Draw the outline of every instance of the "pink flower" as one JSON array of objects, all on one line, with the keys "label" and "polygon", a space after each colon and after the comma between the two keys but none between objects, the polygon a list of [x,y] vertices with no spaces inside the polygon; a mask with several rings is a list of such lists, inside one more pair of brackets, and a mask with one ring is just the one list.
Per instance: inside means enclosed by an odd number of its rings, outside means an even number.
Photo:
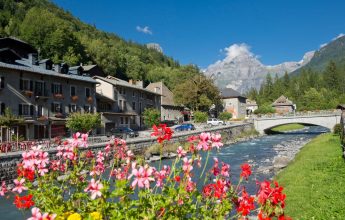
[{"label": "pink flower", "polygon": [[194,183],[191,179],[190,177],[188,180],[185,188],[187,192],[191,192],[195,189],[196,185],[196,183]]},{"label": "pink flower", "polygon": [[178,157],[180,158],[185,156],[187,152],[183,150],[183,149],[180,145],[177,150]]},{"label": "pink flower", "polygon": [[41,215],[43,214],[41,213],[39,208],[35,207],[33,209],[32,207],[31,214],[32,212],[32,217],[31,217],[26,220],[54,220],[56,218],[56,214],[43,213],[45,214]]},{"label": "pink flower", "polygon": [[229,173],[230,169],[230,165],[222,162],[221,173],[221,175],[225,177],[229,177],[231,175]]},{"label": "pink flower", "polygon": [[163,186],[163,180],[166,179],[170,172],[170,167],[166,165],[164,165],[162,170],[158,172],[155,172],[155,177],[157,180],[156,186],[161,187]]},{"label": "pink flower", "polygon": [[47,173],[48,173],[48,169],[44,166],[40,164],[39,166],[38,164],[38,173],[42,176],[44,176],[46,172]]},{"label": "pink flower", "polygon": [[0,196],[4,196],[7,192],[8,191],[6,185],[5,186],[5,181],[3,181],[1,187],[0,192]]},{"label": "pink flower", "polygon": [[43,165],[41,166],[47,166],[45,165],[49,163],[48,153],[46,152],[42,152],[42,151],[38,153],[38,157],[35,162],[36,165],[41,164]]},{"label": "pink flower", "polygon": [[183,166],[182,168],[184,172],[188,174],[192,169],[193,171],[193,167],[192,164],[193,160],[191,159],[188,160],[187,157],[184,157],[183,160]]},{"label": "pink flower", "polygon": [[204,132],[200,134],[199,137],[200,140],[197,146],[197,150],[199,150],[204,149],[202,150],[206,151],[210,149],[209,144],[210,137],[210,133],[206,133]]},{"label": "pink flower", "polygon": [[214,162],[215,162],[212,168],[211,169],[212,172],[214,176],[218,176],[220,172],[218,159],[216,158],[214,158]]},{"label": "pink flower", "polygon": [[91,192],[91,199],[94,200],[97,196],[100,197],[102,196],[102,194],[100,190],[104,187],[103,186],[99,181],[100,180],[96,181],[94,181],[96,180],[92,178],[87,188],[83,190],[86,192]]},{"label": "pink flower", "polygon": [[211,138],[212,142],[212,147],[217,147],[218,149],[223,146],[223,143],[221,143],[221,135],[219,134],[212,134]]},{"label": "pink flower", "polygon": [[22,193],[23,190],[27,190],[29,189],[22,184],[26,181],[25,180],[23,177],[19,182],[18,179],[15,179],[14,182],[16,186],[14,186],[16,187],[12,189],[13,192],[17,191],[19,194]]},{"label": "pink flower", "polygon": [[133,176],[135,177],[134,180],[131,185],[134,189],[137,184],[139,188],[149,188],[149,183],[150,181],[154,181],[154,179],[152,176],[154,170],[153,168],[148,166],[149,165],[141,166],[140,165],[139,169],[136,169],[136,163],[132,163],[132,174],[127,178],[129,179]]}]

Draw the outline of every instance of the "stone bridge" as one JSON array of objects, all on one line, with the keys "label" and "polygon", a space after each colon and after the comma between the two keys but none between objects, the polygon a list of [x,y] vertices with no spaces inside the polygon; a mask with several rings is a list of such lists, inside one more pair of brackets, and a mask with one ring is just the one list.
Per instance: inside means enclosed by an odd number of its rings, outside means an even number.
[{"label": "stone bridge", "polygon": [[263,134],[275,127],[280,125],[296,123],[300,124],[309,125],[316,125],[328,128],[332,130],[335,124],[340,123],[341,117],[341,113],[335,112],[337,113],[328,114],[310,115],[288,116],[267,117],[263,118],[254,118],[253,121],[255,129],[261,134]]}]

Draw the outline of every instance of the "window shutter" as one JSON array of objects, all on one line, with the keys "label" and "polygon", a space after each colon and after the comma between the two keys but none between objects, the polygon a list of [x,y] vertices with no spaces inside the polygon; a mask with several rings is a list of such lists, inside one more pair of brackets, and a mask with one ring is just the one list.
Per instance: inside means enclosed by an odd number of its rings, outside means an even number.
[{"label": "window shutter", "polygon": [[33,81],[30,80],[30,91],[33,91]]},{"label": "window shutter", "polygon": [[20,79],[20,90],[23,90],[23,81],[24,80]]},{"label": "window shutter", "polygon": [[51,103],[51,112],[55,112],[54,107],[54,103]]},{"label": "window shutter", "polygon": [[48,96],[46,89],[46,82],[44,82],[43,85],[43,94],[44,96]]},{"label": "window shutter", "polygon": [[51,86],[51,93],[54,94],[54,83],[52,83]]},{"label": "window shutter", "polygon": [[63,94],[62,89],[62,84],[60,84],[60,94]]},{"label": "window shutter", "polygon": [[4,88],[4,79],[5,81],[4,77],[1,77],[1,83],[0,87],[3,88]]},{"label": "window shutter", "polygon": [[30,105],[30,114],[31,116],[34,115],[34,106],[32,105]]},{"label": "window shutter", "polygon": [[1,114],[3,115],[5,112],[5,103],[1,103]]},{"label": "window shutter", "polygon": [[71,104],[69,104],[69,113],[73,112],[72,111]]},{"label": "window shutter", "polygon": [[63,106],[64,105],[60,104],[60,113],[63,113]]},{"label": "window shutter", "polygon": [[22,104],[19,104],[19,111],[18,109],[19,115],[22,115]]}]

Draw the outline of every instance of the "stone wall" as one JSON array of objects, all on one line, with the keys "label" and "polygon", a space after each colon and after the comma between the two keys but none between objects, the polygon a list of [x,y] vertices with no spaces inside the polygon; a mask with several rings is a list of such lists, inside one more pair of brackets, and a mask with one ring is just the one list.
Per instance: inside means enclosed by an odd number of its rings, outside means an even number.
[{"label": "stone wall", "polygon": [[[21,161],[22,157],[22,152],[13,152],[5,154],[0,154],[0,182],[5,181],[8,183],[13,183],[12,180],[17,177],[17,164]],[[248,123],[244,124],[234,125],[219,126],[203,130],[207,132],[212,132],[227,133],[227,137],[235,138],[244,132],[253,129],[253,125]],[[152,137],[153,138],[131,139],[127,140],[128,147],[132,150],[134,154],[139,155],[143,155],[146,149],[156,143],[156,138]],[[177,141],[182,142],[186,140],[188,136],[196,135],[202,132],[198,131],[186,131],[188,132],[175,133],[170,141],[174,142]],[[102,148],[104,148],[106,144],[105,142],[101,143],[95,143],[86,148],[88,150],[90,149],[95,152]],[[58,150],[55,149],[46,150],[49,154],[51,159],[53,159]]]}]

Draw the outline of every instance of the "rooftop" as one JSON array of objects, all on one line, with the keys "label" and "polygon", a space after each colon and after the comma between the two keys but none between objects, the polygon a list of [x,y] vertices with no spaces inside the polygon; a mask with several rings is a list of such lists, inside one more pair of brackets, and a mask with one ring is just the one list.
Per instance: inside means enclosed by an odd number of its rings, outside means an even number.
[{"label": "rooftop", "polygon": [[237,91],[231,88],[223,88],[225,89],[221,89],[220,94],[221,92],[221,98],[240,98],[238,97],[247,98],[241,94]]},{"label": "rooftop", "polygon": [[283,95],[282,95],[273,103],[271,104],[274,106],[284,106],[288,105],[289,106],[293,105],[293,102],[289,100],[288,99],[288,98]]}]

